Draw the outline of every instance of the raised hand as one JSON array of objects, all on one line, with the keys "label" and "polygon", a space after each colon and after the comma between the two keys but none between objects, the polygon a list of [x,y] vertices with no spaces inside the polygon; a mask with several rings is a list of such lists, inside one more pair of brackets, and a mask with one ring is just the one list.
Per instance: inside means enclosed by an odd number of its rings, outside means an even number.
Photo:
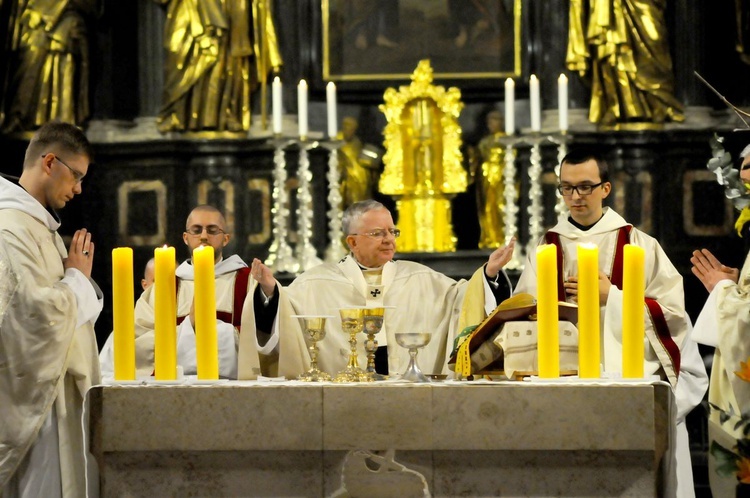
[{"label": "raised hand", "polygon": [[485,271],[486,276],[490,278],[495,278],[500,270],[511,260],[513,253],[516,241],[515,237],[513,237],[508,245],[500,247],[497,249],[489,256]]},{"label": "raised hand", "polygon": [[251,265],[251,273],[254,279],[258,282],[266,296],[270,298],[274,293],[276,282],[272,271],[258,259],[254,258]]}]

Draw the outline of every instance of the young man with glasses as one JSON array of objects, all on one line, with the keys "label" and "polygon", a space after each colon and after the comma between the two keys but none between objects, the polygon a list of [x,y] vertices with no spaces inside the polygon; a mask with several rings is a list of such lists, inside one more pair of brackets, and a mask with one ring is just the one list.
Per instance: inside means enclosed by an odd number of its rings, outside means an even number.
[{"label": "young man with glasses", "polygon": [[52,122],[44,125],[35,133],[26,151],[21,177],[17,179],[0,178],[0,390],[0,496],[86,496],[86,480],[82,420],[83,398],[89,387],[100,382],[94,323],[103,307],[102,292],[91,279],[94,250],[91,234],[85,229],[76,230],[67,251],[58,231],[60,220],[56,212],[82,191],[81,181],[88,171],[93,151],[83,132],[71,124]]},{"label": "young man with glasses", "polygon": [[[196,248],[204,245],[213,247],[215,258],[215,280],[218,342],[219,352],[219,377],[237,379],[237,357],[238,337],[244,300],[256,282],[251,278],[249,266],[236,254],[225,258],[223,252],[232,237],[226,231],[225,218],[219,210],[209,205],[200,205],[193,209],[187,219],[183,240],[191,254]],[[193,375],[197,373],[195,350],[194,315],[194,269],[190,258],[176,268],[177,286],[177,313],[176,320],[177,332],[178,364],[183,367],[184,374]],[[145,290],[137,302],[135,310],[136,358],[136,372],[138,376],[150,376],[154,367],[154,286]],[[100,354],[103,376],[111,375],[113,368],[112,340],[110,336]],[[265,344],[269,337],[259,337],[259,344]]]},{"label": "young man with glasses", "polygon": [[[656,239],[640,231],[613,210],[603,205],[611,190],[608,165],[602,157],[590,151],[578,150],[567,154],[561,161],[559,190],[569,210],[569,215],[560,218],[557,224],[545,234],[540,242],[556,244],[558,252],[558,297],[560,301],[576,302],[578,293],[577,268],[577,244],[594,243],[599,247],[599,289],[601,312],[602,367],[604,372],[616,375],[622,373],[622,302],[623,248],[626,243],[644,247],[646,256],[646,287],[645,291],[646,335],[644,370],[646,376],[658,375],[673,386],[677,401],[677,496],[693,496],[694,490],[685,416],[702,401],[709,381],[696,343],[690,337],[691,325],[685,310],[682,277],[670,261]],[[536,295],[536,259],[533,253],[528,255],[524,269],[514,292]]]},{"label": "young man with glasses", "polygon": [[[485,289],[484,297],[491,309],[510,295],[511,285],[502,268],[511,258],[514,243],[496,250],[490,256],[487,263],[477,270],[469,284],[466,280],[456,281],[421,264],[402,260],[393,260],[400,231],[396,228],[389,210],[378,201],[366,200],[351,205],[344,213],[342,223],[350,253],[337,263],[325,263],[302,273],[286,289],[278,285],[271,271],[258,260],[253,261],[252,272],[261,285],[256,290],[255,307],[245,305],[240,347],[239,378],[251,378],[258,374],[253,337],[257,318],[262,317],[279,331],[279,375],[295,377],[305,371],[309,360],[299,322],[291,314],[324,314],[335,316],[326,321],[326,338],[318,343],[319,349],[318,364],[320,369],[334,375],[346,366],[349,352],[349,337],[342,332],[338,309],[357,307],[394,307],[385,311],[384,326],[376,337],[379,348],[376,357],[376,370],[382,374],[403,373],[409,360],[408,351],[396,344],[394,334],[398,332],[431,332],[431,342],[420,351],[419,361],[423,372],[431,374],[447,373],[447,362],[457,330],[459,314],[467,286],[472,285]],[[366,367],[367,357],[364,348],[364,335],[360,335],[358,343],[358,358],[361,369]],[[266,307],[257,305],[264,296],[273,296]]]}]

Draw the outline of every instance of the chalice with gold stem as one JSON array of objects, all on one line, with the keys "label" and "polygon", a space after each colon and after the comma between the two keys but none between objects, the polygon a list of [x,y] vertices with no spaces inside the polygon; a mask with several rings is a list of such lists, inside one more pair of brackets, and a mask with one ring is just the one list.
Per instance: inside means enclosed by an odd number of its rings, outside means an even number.
[{"label": "chalice with gold stem", "polygon": [[363,310],[363,331],[367,337],[365,344],[365,350],[367,354],[368,361],[365,373],[367,381],[384,380],[386,377],[376,372],[375,367],[375,354],[378,348],[378,343],[375,337],[382,329],[384,320],[384,313],[386,308],[393,308],[392,307],[379,307],[367,308]]},{"label": "chalice with gold stem", "polygon": [[339,310],[340,314],[343,332],[349,334],[349,339],[350,351],[347,365],[344,369],[340,371],[334,379],[335,382],[358,382],[367,380],[365,372],[359,366],[358,362],[356,334],[362,331],[364,327],[363,314],[364,316],[364,308],[343,308]]},{"label": "chalice with gold stem", "polygon": [[304,331],[305,336],[307,340],[310,357],[310,369],[298,377],[298,380],[312,382],[327,381],[331,381],[331,376],[327,373],[320,370],[317,363],[318,351],[317,343],[324,338],[326,334],[325,327],[326,319],[333,318],[331,315],[292,315],[292,318],[299,319]]}]

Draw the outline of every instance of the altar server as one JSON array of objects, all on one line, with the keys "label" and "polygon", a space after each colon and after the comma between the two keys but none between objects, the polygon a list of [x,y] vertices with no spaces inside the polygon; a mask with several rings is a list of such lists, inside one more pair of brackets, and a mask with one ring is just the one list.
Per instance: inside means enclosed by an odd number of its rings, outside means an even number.
[{"label": "altar server", "polygon": [[[561,162],[559,190],[569,210],[539,242],[556,244],[558,253],[558,296],[561,301],[576,302],[578,293],[577,270],[577,243],[593,243],[599,247],[599,280],[602,365],[604,372],[622,373],[623,250],[624,244],[634,244],[645,249],[646,290],[646,308],[644,370],[645,376],[656,375],[673,385],[677,405],[676,449],[677,463],[677,495],[681,497],[695,496],[685,416],[702,401],[708,385],[706,370],[696,344],[690,337],[691,325],[685,310],[682,278],[655,239],[634,227],[612,209],[603,206],[603,202],[611,192],[608,163],[597,154],[586,150],[571,151]],[[535,254],[529,254],[515,292],[536,295],[537,272]]]}]

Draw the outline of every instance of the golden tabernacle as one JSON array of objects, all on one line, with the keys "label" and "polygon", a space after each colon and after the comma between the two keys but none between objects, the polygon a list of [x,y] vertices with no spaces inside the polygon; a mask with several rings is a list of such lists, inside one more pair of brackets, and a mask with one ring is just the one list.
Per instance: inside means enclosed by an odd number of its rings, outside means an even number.
[{"label": "golden tabernacle", "polygon": [[450,200],[453,194],[464,192],[467,187],[467,175],[462,165],[461,132],[457,119],[463,106],[458,89],[432,85],[433,73],[429,60],[422,60],[412,75],[410,86],[401,86],[399,91],[389,87],[384,94],[385,103],[379,107],[385,115],[388,123],[384,131],[386,152],[384,157],[385,169],[379,183],[380,193],[397,197],[398,223],[402,235],[398,245],[401,252],[437,252],[456,251],[456,239],[452,228]]}]

